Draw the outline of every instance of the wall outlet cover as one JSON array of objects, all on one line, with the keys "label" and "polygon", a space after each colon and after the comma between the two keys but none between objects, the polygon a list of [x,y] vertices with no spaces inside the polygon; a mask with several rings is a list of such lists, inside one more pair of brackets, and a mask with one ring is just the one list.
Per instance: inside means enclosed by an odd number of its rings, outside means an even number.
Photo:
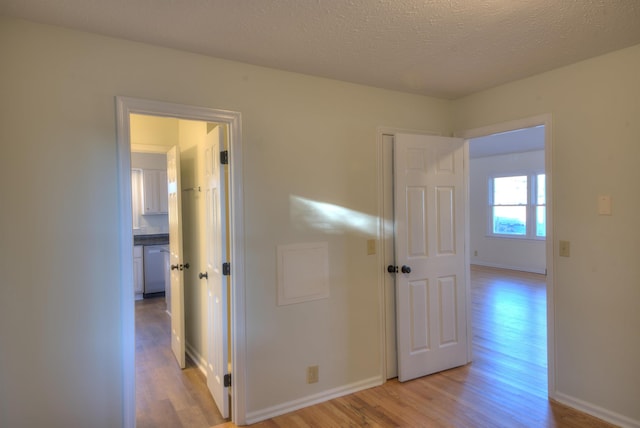
[{"label": "wall outlet cover", "polygon": [[317,383],[319,380],[319,366],[315,365],[316,366],[309,366],[307,369],[307,382],[308,384]]}]

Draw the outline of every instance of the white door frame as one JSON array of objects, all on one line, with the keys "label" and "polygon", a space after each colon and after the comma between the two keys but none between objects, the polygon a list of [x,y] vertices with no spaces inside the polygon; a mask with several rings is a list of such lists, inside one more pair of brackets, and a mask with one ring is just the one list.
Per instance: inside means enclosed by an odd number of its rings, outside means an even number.
[{"label": "white door frame", "polygon": [[[454,136],[464,138],[467,152],[470,139],[525,128],[541,125],[545,125],[545,172],[546,176],[547,212],[546,260],[547,270],[546,284],[547,294],[547,349],[548,379],[548,397],[555,399],[555,348],[554,321],[555,317],[554,294],[554,247],[552,167],[552,122],[551,113],[535,116],[492,125],[455,132]],[[393,233],[393,225],[390,230],[384,216],[385,186],[384,168],[385,156],[383,144],[383,136],[404,132],[432,135],[442,135],[434,132],[418,131],[379,127],[377,134],[378,172],[378,207],[380,247],[381,251],[378,254],[378,289],[380,301],[381,333],[381,373],[387,380],[387,364],[386,305],[386,297],[384,279],[385,253],[383,244],[386,234]],[[467,307],[468,345],[468,360],[472,361],[472,318],[470,314],[470,279],[467,274],[466,289],[468,303]],[[469,248],[469,216],[467,211],[467,219],[465,242],[467,265],[470,259]],[[469,173],[468,165],[465,165],[465,176],[467,181]],[[468,211],[469,195],[467,191],[466,201]]]},{"label": "white door frame", "polygon": [[242,176],[241,114],[237,112],[118,96],[116,100],[117,151],[119,203],[120,298],[122,313],[122,359],[123,428],[134,428],[136,417],[135,392],[135,323],[133,273],[133,256],[131,194],[131,173],[130,113],[228,124],[229,132],[229,195],[230,207],[229,230],[231,247],[229,256],[231,263],[231,309],[230,320],[233,337],[231,353],[233,371],[232,406],[232,421],[238,425],[245,425],[246,403],[246,380],[244,371],[246,358],[245,339],[246,335],[245,314],[244,260],[243,189]]}]

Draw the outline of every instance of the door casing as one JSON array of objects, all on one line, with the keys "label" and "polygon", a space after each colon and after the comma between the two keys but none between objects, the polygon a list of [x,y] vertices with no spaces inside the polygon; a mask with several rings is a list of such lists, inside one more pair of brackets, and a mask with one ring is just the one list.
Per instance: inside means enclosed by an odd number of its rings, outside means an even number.
[{"label": "door casing", "polygon": [[117,154],[119,211],[120,299],[122,314],[122,368],[123,428],[134,428],[136,416],[135,393],[135,324],[133,274],[133,243],[131,237],[132,224],[131,207],[131,171],[130,113],[137,114],[221,123],[227,124],[229,132],[229,201],[230,207],[229,230],[231,273],[230,277],[231,287],[230,299],[231,308],[230,321],[233,334],[232,347],[233,385],[231,398],[233,403],[232,420],[239,425],[245,425],[246,403],[246,380],[244,371],[246,358],[245,338],[246,334],[245,314],[244,257],[243,237],[244,233],[243,217],[243,203],[241,114],[237,112],[134,98],[117,96],[115,99],[116,107]]},{"label": "door casing", "polygon": [[219,125],[207,133],[205,140],[198,143],[198,156],[203,167],[200,177],[205,206],[204,215],[204,228],[205,236],[201,256],[201,270],[205,270],[207,313],[206,368],[207,386],[223,418],[229,417],[229,387],[224,384],[224,375],[228,373],[228,330],[227,319],[228,282],[223,270],[223,264],[227,259],[227,209],[226,168],[220,160],[220,152],[225,148],[221,141],[222,132]]}]

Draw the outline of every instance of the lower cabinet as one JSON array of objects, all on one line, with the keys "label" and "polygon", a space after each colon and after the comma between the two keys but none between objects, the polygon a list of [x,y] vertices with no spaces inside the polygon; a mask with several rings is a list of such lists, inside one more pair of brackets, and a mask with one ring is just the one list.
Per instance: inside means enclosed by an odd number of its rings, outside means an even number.
[{"label": "lower cabinet", "polygon": [[143,249],[143,245],[139,245],[133,247],[133,262],[134,284],[134,290],[135,294],[142,294],[144,291],[144,270]]}]

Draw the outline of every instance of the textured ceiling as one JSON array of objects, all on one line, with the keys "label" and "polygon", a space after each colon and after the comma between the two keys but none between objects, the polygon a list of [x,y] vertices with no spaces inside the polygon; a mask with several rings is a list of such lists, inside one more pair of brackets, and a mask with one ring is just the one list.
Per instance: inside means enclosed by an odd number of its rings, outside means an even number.
[{"label": "textured ceiling", "polygon": [[452,99],[608,52],[640,43],[640,0],[182,0],[0,0],[0,14],[184,50],[259,65],[401,91]]}]

